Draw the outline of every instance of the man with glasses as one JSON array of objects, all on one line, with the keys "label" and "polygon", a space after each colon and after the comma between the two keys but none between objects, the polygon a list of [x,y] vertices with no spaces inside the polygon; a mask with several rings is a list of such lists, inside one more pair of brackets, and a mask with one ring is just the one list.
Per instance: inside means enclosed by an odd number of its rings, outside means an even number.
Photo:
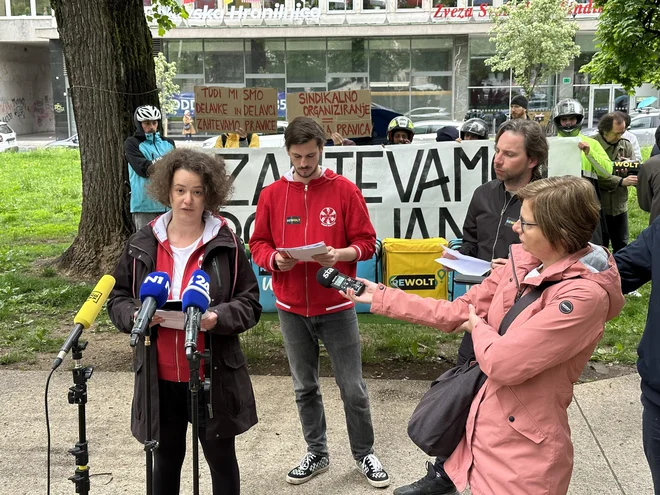
[{"label": "man with glasses", "polygon": [[[504,122],[499,128],[495,140],[495,154],[493,162],[493,168],[496,179],[479,186],[475,191],[471,200],[463,227],[463,242],[459,250],[463,254],[490,261],[493,269],[503,266],[506,262],[510,245],[521,241],[512,228],[519,218],[523,229],[535,225],[520,218],[521,204],[515,193],[531,181],[541,178],[543,168],[547,166],[548,158],[548,143],[543,130],[536,121],[516,119]],[[394,495],[458,495],[456,488],[445,472],[443,467],[446,458],[438,457],[434,464],[427,463],[427,475],[412,484],[400,487],[394,491]],[[466,361],[475,359],[471,333],[465,332],[458,353],[457,365],[463,365]]]},{"label": "man with glasses", "polygon": [[[598,181],[601,193],[601,201],[607,227],[607,231],[603,233],[603,246],[608,247],[611,241],[613,254],[628,244],[628,208],[627,204],[628,196],[628,186],[637,186],[637,176],[633,175],[624,178],[611,175],[607,177],[599,177]],[[598,135],[593,137],[601,146],[611,161],[625,161],[634,160],[635,156],[632,144],[622,136],[626,130],[625,116],[619,112],[613,112],[605,115],[600,119],[598,126]]]}]

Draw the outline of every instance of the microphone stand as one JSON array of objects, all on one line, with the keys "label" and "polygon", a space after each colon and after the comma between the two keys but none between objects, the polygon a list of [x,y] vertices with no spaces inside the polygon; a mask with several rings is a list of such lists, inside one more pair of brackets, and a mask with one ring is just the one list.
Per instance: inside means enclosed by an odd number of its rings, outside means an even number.
[{"label": "microphone stand", "polygon": [[[158,448],[158,442],[152,438],[152,417],[151,413],[152,409],[151,384],[151,354],[150,350],[151,344],[151,326],[147,325],[144,332],[144,342],[143,351],[145,396],[146,426],[147,432],[144,444],[144,448],[146,459],[146,495],[152,495],[153,491],[153,451]],[[133,339],[130,344],[134,346]]]},{"label": "microphone stand", "polygon": [[200,374],[199,372],[201,355],[193,346],[186,348],[186,356],[189,363],[190,372],[189,387],[191,397],[192,433],[192,452],[193,474],[193,495],[199,495],[199,465],[198,442],[198,394],[200,386]]},{"label": "microphone stand", "polygon": [[[199,495],[199,474],[198,431],[199,426],[198,421],[198,414],[199,408],[198,399],[198,395],[200,388],[200,363],[201,359],[209,360],[210,356],[210,352],[207,348],[203,353],[198,352],[194,346],[191,346],[186,349],[186,357],[189,363],[190,372],[189,387],[191,398],[192,432],[192,453],[193,475],[193,495]],[[205,390],[209,390],[210,384],[208,378],[206,378],[203,385]]]},{"label": "microphone stand", "polygon": [[72,346],[72,357],[75,362],[75,365],[72,371],[74,385],[69,388],[68,397],[69,404],[78,404],[78,422],[79,438],[74,448],[67,451],[75,457],[76,469],[74,475],[67,478],[75,484],[75,490],[77,494],[86,495],[89,493],[90,486],[88,460],[88,443],[86,437],[86,416],[87,390],[87,380],[91,378],[93,371],[93,367],[83,367],[81,362],[82,358],[82,351],[87,347],[87,342],[79,343],[77,337]]}]

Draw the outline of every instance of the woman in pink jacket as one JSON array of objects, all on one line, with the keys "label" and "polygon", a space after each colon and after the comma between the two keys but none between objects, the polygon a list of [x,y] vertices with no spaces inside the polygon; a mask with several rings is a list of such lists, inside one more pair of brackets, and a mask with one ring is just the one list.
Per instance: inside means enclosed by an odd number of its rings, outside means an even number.
[{"label": "woman in pink jacket", "polygon": [[[599,205],[593,187],[584,179],[566,176],[533,181],[517,192],[523,204],[520,217],[514,226],[522,244],[511,246],[508,263],[497,269],[483,282],[453,302],[424,298],[363,280],[368,289],[358,298],[351,289],[346,297],[357,302],[370,303],[372,312],[449,332],[464,330],[472,333],[476,358],[488,378],[474,399],[467,420],[465,435],[444,466],[447,474],[461,491],[469,484],[473,495],[562,495],[567,493],[573,466],[573,453],[567,410],[572,399],[573,387],[603,334],[605,322],[617,316],[624,304],[618,271],[611,255],[603,248],[588,242],[599,220]],[[519,296],[546,281],[559,281],[548,288],[514,320],[503,337],[498,332],[500,322]]]}]

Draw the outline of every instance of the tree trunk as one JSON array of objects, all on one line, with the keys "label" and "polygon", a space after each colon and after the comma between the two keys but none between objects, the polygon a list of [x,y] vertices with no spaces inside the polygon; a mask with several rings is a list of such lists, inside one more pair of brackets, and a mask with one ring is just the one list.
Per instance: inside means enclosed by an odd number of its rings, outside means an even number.
[{"label": "tree trunk", "polygon": [[80,143],[83,200],[78,234],[72,244],[57,262],[58,266],[72,276],[95,277],[112,271],[132,229],[129,207],[128,167],[123,150],[123,141],[136,130],[132,118],[135,107],[144,104],[158,105],[151,35],[145,19],[142,0],[52,0],[65,59]]}]

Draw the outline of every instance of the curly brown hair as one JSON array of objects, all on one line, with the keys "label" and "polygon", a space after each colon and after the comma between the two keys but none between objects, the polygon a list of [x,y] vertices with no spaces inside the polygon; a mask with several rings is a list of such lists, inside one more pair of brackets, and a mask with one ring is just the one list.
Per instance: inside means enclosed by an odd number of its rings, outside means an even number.
[{"label": "curly brown hair", "polygon": [[205,209],[215,212],[225,204],[233,191],[233,179],[227,174],[224,160],[219,156],[189,149],[177,149],[169,153],[153,165],[153,171],[150,175],[150,179],[147,189],[148,194],[155,200],[171,208],[170,195],[173,177],[176,171],[182,169],[199,175],[204,189],[204,203]]}]

